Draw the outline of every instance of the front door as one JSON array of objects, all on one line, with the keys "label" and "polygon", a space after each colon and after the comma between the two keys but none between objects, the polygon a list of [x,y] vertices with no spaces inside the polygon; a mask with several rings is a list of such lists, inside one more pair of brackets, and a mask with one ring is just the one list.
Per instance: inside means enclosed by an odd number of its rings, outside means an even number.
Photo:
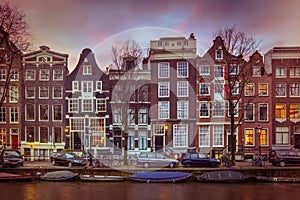
[{"label": "front door", "polygon": [[11,135],[12,147],[12,149],[18,149],[18,135]]},{"label": "front door", "polygon": [[74,132],[73,145],[74,143],[74,150],[82,150],[81,147],[82,147],[82,143],[80,133],[76,132]]},{"label": "front door", "polygon": [[114,154],[121,154],[122,152],[121,147],[122,143],[121,145],[122,139],[123,138],[119,136],[115,136],[113,137],[114,149]]},{"label": "front door", "polygon": [[163,137],[165,136],[155,136],[155,151],[163,151]]}]

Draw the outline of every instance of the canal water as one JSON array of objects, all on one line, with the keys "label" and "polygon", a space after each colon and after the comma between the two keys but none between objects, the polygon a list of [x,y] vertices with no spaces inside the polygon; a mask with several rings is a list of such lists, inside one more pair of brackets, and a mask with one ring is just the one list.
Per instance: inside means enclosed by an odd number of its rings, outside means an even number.
[{"label": "canal water", "polygon": [[169,184],[150,183],[118,182],[110,183],[100,182],[44,182],[34,181],[36,182],[24,183],[0,183],[0,199],[4,200],[86,200],[98,199],[99,200],[201,200],[199,199],[208,200],[275,200],[298,199],[300,195],[300,184],[282,184],[268,183],[234,184],[216,184],[198,183],[194,182]]}]

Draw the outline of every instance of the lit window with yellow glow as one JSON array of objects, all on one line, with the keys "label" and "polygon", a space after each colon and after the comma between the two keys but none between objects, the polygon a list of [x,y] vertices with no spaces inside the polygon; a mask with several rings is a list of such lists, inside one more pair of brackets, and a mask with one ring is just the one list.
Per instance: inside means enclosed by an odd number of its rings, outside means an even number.
[{"label": "lit window with yellow glow", "polygon": [[286,118],[285,113],[285,104],[276,104],[276,118]]},{"label": "lit window with yellow glow", "polygon": [[254,145],[253,138],[254,140],[254,130],[252,129],[246,129],[245,132],[245,145]]},{"label": "lit window with yellow glow", "polygon": [[253,96],[254,94],[254,83],[248,83],[247,85],[246,83],[245,90],[245,96]]},{"label": "lit window with yellow glow", "polygon": [[299,119],[299,104],[290,104],[290,114],[289,115],[291,119]]},{"label": "lit window with yellow glow", "polygon": [[268,84],[266,83],[259,83],[259,96],[268,96]]},{"label": "lit window with yellow glow", "polygon": [[261,129],[260,132],[260,138],[259,142],[260,140],[260,145],[263,146],[267,146],[268,144],[268,136],[267,129]]}]

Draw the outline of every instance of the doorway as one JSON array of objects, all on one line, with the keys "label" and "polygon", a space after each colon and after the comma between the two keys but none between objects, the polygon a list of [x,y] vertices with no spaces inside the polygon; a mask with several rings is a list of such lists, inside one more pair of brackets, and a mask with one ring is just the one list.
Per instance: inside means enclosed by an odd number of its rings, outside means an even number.
[{"label": "doorway", "polygon": [[155,151],[163,151],[163,146],[164,148],[163,141],[164,136],[155,136]]}]

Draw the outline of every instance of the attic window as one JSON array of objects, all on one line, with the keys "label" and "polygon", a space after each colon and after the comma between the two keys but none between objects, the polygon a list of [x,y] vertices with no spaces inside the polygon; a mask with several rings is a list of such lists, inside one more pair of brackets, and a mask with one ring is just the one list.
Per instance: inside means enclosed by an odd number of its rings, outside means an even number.
[{"label": "attic window", "polygon": [[223,51],[221,49],[217,49],[219,50],[216,50],[215,57],[217,59],[223,59]]},{"label": "attic window", "polygon": [[92,69],[91,65],[83,65],[83,75],[91,75],[92,73]]}]

